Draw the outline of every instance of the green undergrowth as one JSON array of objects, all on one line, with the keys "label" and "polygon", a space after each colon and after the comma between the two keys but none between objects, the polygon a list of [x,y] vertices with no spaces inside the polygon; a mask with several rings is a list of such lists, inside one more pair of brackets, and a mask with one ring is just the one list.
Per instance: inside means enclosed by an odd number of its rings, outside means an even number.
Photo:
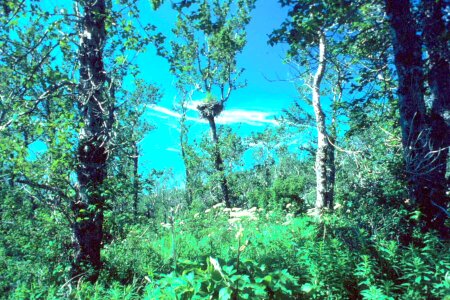
[{"label": "green undergrowth", "polygon": [[[22,276],[28,271],[15,269],[21,274],[10,275],[8,269],[1,270],[1,278],[17,278],[4,295],[11,299],[241,299],[448,299],[450,292],[450,254],[449,247],[430,234],[414,233],[411,242],[404,246],[397,239],[368,233],[360,226],[351,222],[342,211],[319,219],[306,215],[296,216],[288,211],[267,211],[260,209],[229,209],[217,205],[200,213],[174,213],[162,223],[133,225],[123,229],[126,234],[120,239],[114,239],[103,248],[104,269],[96,285],[88,283],[81,278],[69,280],[62,273],[59,286],[45,278],[46,274],[28,279]],[[37,270],[43,262],[36,262],[35,266],[30,259],[29,270]],[[2,264],[6,256],[1,252]]]}]

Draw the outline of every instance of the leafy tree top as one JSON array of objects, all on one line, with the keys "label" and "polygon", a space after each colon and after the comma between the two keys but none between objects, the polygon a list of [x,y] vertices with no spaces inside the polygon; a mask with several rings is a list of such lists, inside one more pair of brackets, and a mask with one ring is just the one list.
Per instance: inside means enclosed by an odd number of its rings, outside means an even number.
[{"label": "leafy tree top", "polygon": [[208,0],[200,1],[178,1],[171,4],[178,14],[176,24],[173,32],[176,38],[170,42],[169,52],[164,53],[170,64],[171,72],[177,76],[179,84],[193,86],[195,90],[208,94],[213,93],[220,95],[219,100],[222,104],[228,100],[231,91],[244,85],[237,81],[243,69],[237,67],[236,56],[241,53],[246,43],[246,36],[245,27],[250,21],[250,12],[254,7],[255,0],[241,0],[237,1],[225,0]]},{"label": "leafy tree top", "polygon": [[296,56],[302,50],[307,49],[312,46],[317,45],[320,34],[328,34],[334,36],[339,40],[339,34],[345,25],[349,24],[359,17],[358,8],[362,5],[360,1],[340,0],[335,0],[315,1],[311,0],[305,1],[279,0],[280,4],[284,7],[289,7],[288,16],[279,29],[274,30],[270,35],[269,44],[273,45],[277,43],[286,43],[290,45],[289,56]]}]

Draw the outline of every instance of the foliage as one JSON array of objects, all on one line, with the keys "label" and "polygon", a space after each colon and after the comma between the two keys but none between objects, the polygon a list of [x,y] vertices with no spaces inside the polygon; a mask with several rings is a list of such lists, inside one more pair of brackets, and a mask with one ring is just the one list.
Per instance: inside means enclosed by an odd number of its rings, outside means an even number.
[{"label": "foliage", "polygon": [[[72,229],[77,220],[72,206],[79,195],[79,183],[76,179],[78,132],[87,129],[81,121],[76,101],[79,79],[75,74],[77,67],[77,28],[76,10],[62,3],[55,11],[36,1],[2,1],[0,7],[0,144],[0,298],[10,299],[448,299],[450,295],[450,244],[432,232],[423,232],[421,208],[409,198],[405,173],[395,87],[395,76],[383,7],[379,1],[279,1],[290,9],[288,19],[271,36],[271,42],[289,42],[290,55],[300,63],[300,71],[311,66],[308,55],[315,51],[317,30],[325,30],[330,43],[329,60],[333,72],[326,75],[325,93],[338,101],[326,106],[342,125],[325,124],[336,130],[334,207],[324,210],[319,219],[309,213],[315,202],[314,147],[310,145],[311,134],[303,129],[312,119],[299,101],[277,125],[244,138],[226,125],[218,129],[224,170],[214,171],[214,146],[206,136],[192,136],[186,124],[182,125],[185,165],[191,176],[185,187],[170,170],[145,174],[138,169],[140,154],[139,142],[154,126],[146,116],[145,109],[162,97],[159,87],[140,78],[133,57],[150,43],[167,58],[185,102],[195,93],[208,105],[228,99],[230,91],[242,86],[236,58],[246,44],[246,32],[255,0],[175,1],[171,3],[178,20],[168,47],[161,48],[164,39],[150,23],[141,24],[138,2],[121,0],[111,3],[105,20],[109,37],[105,45],[105,62],[110,79],[107,83],[115,104],[108,153],[108,176],[102,184],[104,206],[81,208],[79,218],[93,208],[101,211],[104,232],[101,246],[102,268],[97,283],[90,283],[85,273],[73,278],[70,270],[76,250]],[[216,203],[219,183],[226,176],[235,208]],[[298,85],[300,97],[305,87],[306,80]],[[155,10],[165,1],[151,1]]]},{"label": "foliage", "polygon": [[[59,298],[66,296],[86,298],[131,299],[174,299],[175,295],[183,299],[207,299],[212,296],[219,299],[291,299],[355,298],[372,299],[423,299],[443,298],[448,294],[450,286],[449,270],[450,266],[448,246],[429,234],[416,233],[412,244],[405,246],[396,240],[380,234],[373,236],[363,229],[353,225],[351,220],[344,216],[325,216],[321,224],[307,216],[296,217],[281,212],[252,209],[229,209],[218,205],[201,213],[176,212],[167,223],[133,226],[126,229],[127,235],[112,242],[104,249],[105,269],[96,285],[81,282],[75,285],[62,282],[59,286],[53,286],[51,277],[44,275],[24,281],[24,277],[8,294],[15,299],[38,297]],[[61,249],[47,248],[49,258],[57,256]],[[11,270],[4,269],[3,278],[15,278]],[[40,243],[42,238],[35,241],[28,239],[27,244]],[[28,263],[35,265],[39,262],[29,257]],[[28,272],[29,268],[21,270],[16,268],[16,272]],[[6,253],[2,252],[2,259],[7,258]]]},{"label": "foliage", "polygon": [[245,0],[234,3],[230,1],[175,1],[172,5],[178,14],[176,25],[173,31],[176,38],[170,42],[164,55],[169,60],[171,72],[175,74],[180,85],[188,85],[192,89],[206,94],[206,101],[211,101],[213,96],[211,93],[216,93],[220,95],[220,101],[225,102],[229,97],[231,91],[241,87],[238,79],[243,70],[237,66],[236,56],[243,51],[246,41],[245,27],[250,21],[249,13],[254,7],[254,0]]}]

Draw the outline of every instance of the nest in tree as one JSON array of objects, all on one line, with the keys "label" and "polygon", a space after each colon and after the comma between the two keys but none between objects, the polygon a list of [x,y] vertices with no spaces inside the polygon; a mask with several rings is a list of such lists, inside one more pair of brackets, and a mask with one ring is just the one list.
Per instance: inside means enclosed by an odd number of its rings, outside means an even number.
[{"label": "nest in tree", "polygon": [[210,101],[212,102],[203,103],[198,105],[197,108],[199,111],[202,117],[207,119],[217,117],[223,110],[223,104],[220,102],[214,101]]}]

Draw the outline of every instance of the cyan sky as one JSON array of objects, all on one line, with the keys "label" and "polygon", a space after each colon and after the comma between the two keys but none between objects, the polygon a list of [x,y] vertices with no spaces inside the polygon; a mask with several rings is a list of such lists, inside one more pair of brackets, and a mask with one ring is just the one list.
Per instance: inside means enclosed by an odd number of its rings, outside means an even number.
[{"label": "cyan sky", "polygon": [[[219,124],[231,126],[239,135],[246,136],[253,131],[261,131],[267,126],[275,126],[274,116],[280,115],[283,108],[287,108],[294,100],[297,94],[293,84],[283,80],[290,78],[289,69],[283,62],[285,46],[270,47],[267,43],[268,35],[271,31],[279,26],[286,16],[286,11],[281,8],[277,0],[261,0],[256,3],[256,8],[252,13],[252,20],[248,27],[248,42],[243,54],[238,57],[238,64],[245,69],[242,77],[248,82],[246,87],[233,92],[227,103],[224,111],[218,121]],[[162,101],[148,111],[146,115],[158,128],[154,131],[150,132],[140,144],[142,152],[141,165],[141,172],[146,173],[153,168],[160,169],[172,168],[177,177],[183,174],[183,166],[179,150],[179,136],[177,115],[173,110],[176,94],[173,77],[169,72],[169,66],[163,58],[157,57],[153,49],[138,57],[138,64],[144,78],[162,87],[164,94]],[[155,12],[151,11],[148,2],[141,4],[141,10],[144,18],[149,18],[150,22],[156,25],[165,35],[169,35],[174,22],[175,14],[167,3]],[[191,139],[209,130],[209,125],[199,118],[194,105],[192,105],[193,110],[188,114],[191,118]],[[270,82],[267,78],[274,80]]]}]

